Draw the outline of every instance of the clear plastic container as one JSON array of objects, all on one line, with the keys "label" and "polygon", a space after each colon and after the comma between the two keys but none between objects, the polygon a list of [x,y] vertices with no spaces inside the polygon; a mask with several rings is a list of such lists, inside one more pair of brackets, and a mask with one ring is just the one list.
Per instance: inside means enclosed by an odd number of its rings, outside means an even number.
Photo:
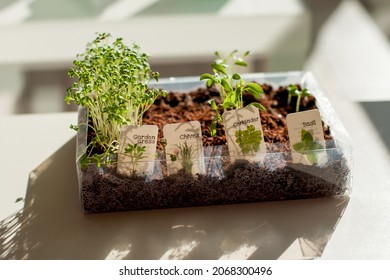
[{"label": "clear plastic container", "polygon": [[[196,176],[180,173],[172,175],[167,174],[165,156],[162,151],[156,156],[153,173],[135,177],[124,177],[117,174],[115,163],[109,166],[99,167],[91,165],[82,171],[80,159],[86,149],[87,133],[87,125],[81,125],[78,134],[76,156],[80,194],[83,211],[88,213],[181,207],[242,203],[348,195],[350,194],[352,185],[353,145],[349,136],[326,97],[311,73],[295,72],[286,72],[282,73],[260,73],[248,74],[241,76],[247,81],[253,81],[270,84],[274,87],[298,84],[309,89],[316,99],[323,120],[331,129],[332,141],[326,141],[327,162],[320,166],[315,164],[311,166],[293,163],[291,152],[279,151],[278,143],[267,143],[267,150],[272,151],[259,156],[258,160],[247,161],[226,155],[226,146],[204,147],[205,172]],[[161,79],[157,86],[167,90],[187,92],[205,85],[196,77]],[[86,108],[79,108],[79,124],[86,124]],[[318,150],[313,153],[323,153],[325,150]]]}]

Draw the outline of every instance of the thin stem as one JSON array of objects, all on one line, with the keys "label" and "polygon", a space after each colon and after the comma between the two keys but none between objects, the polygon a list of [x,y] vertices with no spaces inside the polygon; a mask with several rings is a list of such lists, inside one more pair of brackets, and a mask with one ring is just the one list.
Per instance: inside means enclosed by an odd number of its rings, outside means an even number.
[{"label": "thin stem", "polygon": [[299,112],[300,105],[301,99],[301,94],[298,94],[297,98],[296,107],[296,112]]}]

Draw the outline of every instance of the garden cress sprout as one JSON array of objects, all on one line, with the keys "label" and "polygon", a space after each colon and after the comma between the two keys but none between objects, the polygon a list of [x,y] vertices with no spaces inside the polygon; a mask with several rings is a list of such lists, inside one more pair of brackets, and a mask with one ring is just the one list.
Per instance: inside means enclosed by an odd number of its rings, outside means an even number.
[{"label": "garden cress sprout", "polygon": [[101,151],[98,155],[90,153],[86,157],[94,160],[98,164],[106,162],[110,154],[117,153],[121,125],[142,125],[142,116],[160,95],[166,95],[165,91],[147,88],[151,80],[158,81],[159,73],[152,71],[148,61],[149,56],[141,51],[139,46],[134,43],[131,48],[124,43],[122,38],[118,38],[110,44],[110,33],[99,33],[93,42],[88,43],[85,52],[78,55],[74,63],[74,68],[69,69],[68,74],[71,78],[78,78],[68,90],[65,99],[68,104],[72,102],[88,109],[89,127],[95,134],[89,144]]}]

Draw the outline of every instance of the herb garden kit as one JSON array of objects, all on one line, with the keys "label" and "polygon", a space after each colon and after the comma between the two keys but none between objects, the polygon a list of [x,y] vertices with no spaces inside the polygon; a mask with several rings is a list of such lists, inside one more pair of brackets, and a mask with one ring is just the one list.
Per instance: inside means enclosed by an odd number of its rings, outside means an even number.
[{"label": "herb garden kit", "polygon": [[[131,49],[118,40],[111,46],[100,48],[97,59],[96,49],[106,36],[102,34],[90,45],[88,50],[68,73],[79,80],[68,91],[67,102],[75,101],[79,106],[76,160],[82,206],[85,213],[228,204],[311,198],[340,195],[348,195],[351,189],[353,151],[350,138],[311,74],[301,72],[238,74],[228,67],[227,61],[221,58],[212,64],[212,73],[194,77],[171,78],[158,80],[158,74],[151,71],[146,59],[137,46]],[[96,69],[95,63],[107,68],[95,75],[82,76],[92,71],[84,68],[87,60],[89,67]],[[244,60],[235,58],[236,51],[228,56],[233,59],[233,65],[244,66]],[[97,142],[109,139],[106,146]],[[132,57],[137,60],[130,61],[122,57]]]}]

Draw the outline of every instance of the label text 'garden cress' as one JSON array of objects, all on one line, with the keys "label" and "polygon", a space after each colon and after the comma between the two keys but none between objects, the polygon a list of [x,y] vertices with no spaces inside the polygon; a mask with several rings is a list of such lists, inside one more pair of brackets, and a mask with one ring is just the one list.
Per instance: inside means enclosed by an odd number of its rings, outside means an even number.
[{"label": "label text 'garden cress'", "polygon": [[151,135],[147,134],[148,135],[142,135],[134,134],[133,137],[134,140],[136,140],[136,143],[139,144],[156,144],[156,136]]}]

